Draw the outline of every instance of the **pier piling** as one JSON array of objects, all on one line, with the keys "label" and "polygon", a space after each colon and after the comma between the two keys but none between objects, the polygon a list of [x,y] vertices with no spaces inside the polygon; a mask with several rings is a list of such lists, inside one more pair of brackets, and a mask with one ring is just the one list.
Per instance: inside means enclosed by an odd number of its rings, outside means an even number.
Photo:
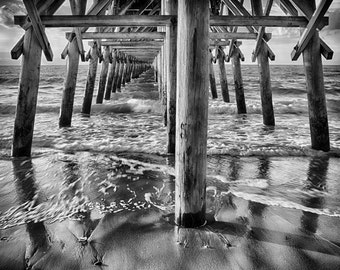
[{"label": "pier piling", "polygon": [[89,60],[89,67],[88,74],[83,101],[81,113],[85,115],[90,115],[94,88],[95,84],[96,75],[98,62],[99,55],[99,51],[98,47],[97,42],[93,42],[93,44],[90,50],[89,55],[90,59]]},{"label": "pier piling", "polygon": [[208,110],[208,95],[209,53],[208,49],[209,43],[209,2],[205,0],[183,0],[178,2],[178,36],[182,38],[177,39],[177,106],[176,129],[176,176],[175,221],[179,226],[190,227],[196,227],[205,224],[206,192],[206,159]]},{"label": "pier piling", "polygon": [[108,70],[110,59],[110,50],[109,46],[106,46],[104,51],[102,64],[100,77],[99,84],[96,101],[97,104],[102,104],[104,95],[105,87],[107,79]]},{"label": "pier piling", "polygon": [[225,54],[222,46],[218,46],[217,53],[217,60],[219,67],[220,81],[222,97],[224,102],[230,102],[230,101],[227,78],[225,64]]},{"label": "pier piling", "polygon": [[216,85],[216,81],[214,71],[214,67],[213,63],[217,62],[216,61],[216,58],[215,60],[211,50],[209,49],[210,60],[209,65],[209,74],[210,88],[213,100],[218,98]]},{"label": "pier piling", "polygon": [[232,61],[233,73],[234,81],[235,95],[237,107],[237,113],[240,114],[245,114],[247,113],[245,100],[243,82],[241,68],[241,64],[240,60],[241,60],[240,50],[239,48],[235,46],[233,50],[232,57]]}]

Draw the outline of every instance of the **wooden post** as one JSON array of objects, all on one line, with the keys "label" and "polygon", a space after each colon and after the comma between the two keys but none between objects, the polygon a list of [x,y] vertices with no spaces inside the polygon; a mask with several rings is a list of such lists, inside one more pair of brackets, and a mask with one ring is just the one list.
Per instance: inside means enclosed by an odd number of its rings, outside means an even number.
[{"label": "wooden post", "polygon": [[220,78],[221,90],[224,103],[225,102],[230,102],[230,98],[229,95],[227,78],[226,74],[225,63],[225,54],[222,46],[219,46],[217,50],[217,59],[219,67],[220,74]]},{"label": "wooden post", "polygon": [[163,95],[162,86],[163,82],[162,81],[162,77],[161,60],[161,55],[160,52],[157,56],[157,62],[158,78],[158,85],[159,99],[162,100],[162,93]]},{"label": "wooden post", "polygon": [[214,99],[218,98],[216,86],[216,82],[214,72],[214,68],[213,63],[217,62],[216,61],[213,56],[212,52],[209,48],[210,59],[209,68],[209,72],[210,88],[212,96],[213,100]]},{"label": "wooden post", "polygon": [[121,61],[119,57],[117,56],[116,60],[116,64],[114,76],[112,87],[111,91],[113,92],[111,93],[116,93],[117,89],[118,77],[119,77],[120,65],[121,67],[120,62]]},{"label": "wooden post", "polygon": [[111,52],[112,58],[112,62],[110,65],[109,70],[109,74],[106,86],[105,95],[105,100],[110,100],[112,88],[113,86],[115,72],[116,66],[116,52],[114,51]]},{"label": "wooden post", "polygon": [[[258,65],[260,76],[260,82],[261,102],[262,106],[263,124],[270,126],[275,126],[274,109],[273,111],[272,94],[271,89],[270,72],[268,54],[268,50],[264,45],[263,47],[263,40],[257,56]],[[254,15],[259,16],[263,16],[262,0],[251,0]]]},{"label": "wooden post", "polygon": [[124,54],[121,54],[120,60],[119,63],[119,67],[117,79],[117,92],[121,92],[122,76],[123,76],[124,66]]},{"label": "wooden post", "polygon": [[36,110],[39,82],[42,49],[41,48],[32,27],[30,27],[25,33],[24,39],[22,65],[22,69],[20,77],[18,98],[15,117],[13,141],[12,144],[12,157],[18,157],[31,156],[31,149],[33,136],[34,125]]},{"label": "wooden post", "polygon": [[[167,74],[168,81],[167,86],[167,130],[168,138],[167,153],[175,153],[176,131],[176,83],[177,79],[176,76],[177,68],[176,70],[177,46],[177,23],[171,23],[166,29],[166,41],[167,59],[166,63],[168,76]],[[165,15],[177,15],[178,0],[166,0],[165,5]]]},{"label": "wooden post", "polygon": [[97,96],[96,101],[97,104],[99,104],[103,103],[103,99],[105,88],[108,71],[109,64],[110,60],[110,50],[109,46],[106,46],[105,49],[103,57],[103,59],[101,71],[99,84]]},{"label": "wooden post", "polygon": [[[311,142],[312,148],[316,150],[329,151],[330,149],[329,131],[325,92],[324,85],[323,69],[320,51],[320,41],[318,32],[316,31],[303,52],[303,61],[305,70],[307,93],[308,100],[309,118],[311,137]],[[307,1],[313,10],[315,10],[315,1]]]},{"label": "wooden post", "polygon": [[83,100],[82,110],[82,114],[90,115],[92,102],[93,94],[95,83],[97,68],[99,55],[99,51],[98,47],[97,42],[94,42],[92,47],[90,50],[89,55],[90,59],[89,64],[89,68],[87,80],[86,84],[85,93]]},{"label": "wooden post", "polygon": [[[78,71],[79,63],[79,57],[80,53],[77,42],[77,38],[75,36],[68,44],[67,70],[66,75],[62,97],[59,119],[59,127],[67,127],[71,126],[73,110],[75,90],[76,88]],[[76,3],[76,8],[71,10],[74,15],[81,15],[85,14],[86,6],[87,1],[82,1],[78,0]]]},{"label": "wooden post", "polygon": [[176,129],[176,188],[175,211],[175,221],[177,225],[187,227],[196,227],[205,224],[206,192],[206,158],[207,136],[208,108],[208,91],[209,53],[208,49],[209,41],[209,1],[203,0],[183,0],[178,2],[178,36],[180,37],[177,42],[177,106]]},{"label": "wooden post", "polygon": [[238,47],[234,47],[232,55],[232,63],[234,80],[235,94],[238,114],[245,114],[247,113],[245,99],[244,92],[242,75],[241,71],[241,67],[240,58],[241,60],[240,50]]},{"label": "wooden post", "polygon": [[131,81],[131,65],[130,56],[128,55],[126,59],[126,71],[125,78],[125,82],[128,83]]}]

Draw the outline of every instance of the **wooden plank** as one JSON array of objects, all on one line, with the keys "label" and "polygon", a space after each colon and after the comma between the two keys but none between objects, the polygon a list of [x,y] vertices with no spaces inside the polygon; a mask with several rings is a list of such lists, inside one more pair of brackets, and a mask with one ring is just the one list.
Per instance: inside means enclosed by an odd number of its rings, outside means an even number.
[{"label": "wooden plank", "polygon": [[39,42],[40,46],[41,46],[47,60],[48,61],[52,61],[53,59],[53,53],[51,49],[50,44],[47,37],[43,26],[42,25],[40,18],[39,13],[34,3],[34,1],[27,0],[23,0],[23,2],[30,18],[33,28]]},{"label": "wooden plank", "polygon": [[209,1],[203,0],[182,0],[178,2],[178,36],[180,37],[177,42],[177,107],[176,130],[176,167],[175,202],[175,221],[177,225],[187,227],[196,227],[205,224],[206,194],[206,160],[208,112],[208,80],[209,56],[208,52],[209,38]]},{"label": "wooden plank", "polygon": [[[255,48],[252,55],[252,62],[255,62],[257,56],[259,52],[260,47],[262,44],[263,34],[264,36],[265,31],[265,27],[261,26],[258,31],[258,35],[256,41]],[[268,0],[265,9],[264,14],[265,16],[269,16],[272,7],[273,1],[274,0]]]},{"label": "wooden plank", "polygon": [[[306,27],[309,21],[303,16],[249,16],[243,15],[245,16],[211,16],[210,23],[211,26],[251,26],[258,27],[262,26],[267,27]],[[328,24],[328,18],[323,17],[318,22],[319,27],[322,27]]]},{"label": "wooden plank", "polygon": [[210,34],[209,32],[209,38],[212,39],[256,39],[258,35],[255,33],[237,32],[214,32],[216,33],[211,32]]},{"label": "wooden plank", "polygon": [[[310,20],[313,15],[314,12],[313,9],[311,9],[309,5],[304,4],[304,1],[300,1],[292,0],[299,10],[306,18]],[[320,47],[321,52],[325,59],[329,60],[333,58],[333,54],[334,54],[333,50],[320,38],[320,43],[321,49]],[[295,8],[296,12],[299,12],[296,10]],[[286,1],[288,0],[284,0]]]},{"label": "wooden plank", "polygon": [[[41,20],[43,24],[47,27],[91,27],[114,26],[165,26],[170,23],[174,16],[160,15],[155,15],[151,16],[147,15],[80,15],[76,16],[72,15],[56,15],[54,16],[41,16]],[[16,25],[21,25],[24,18],[24,16],[14,16],[14,20]]]},{"label": "wooden plank", "polygon": [[[85,39],[164,39],[165,37],[165,32],[140,32],[142,33],[136,32],[104,32],[102,33],[98,32],[86,32],[82,34],[82,38]],[[66,34],[66,38],[69,38],[68,37],[73,34],[71,32],[67,32]]]},{"label": "wooden plank", "polygon": [[[146,15],[90,15],[79,16],[61,15],[49,16],[41,16],[42,23],[47,27],[87,27],[110,26],[165,26],[171,23],[171,20],[175,20],[175,17],[166,15],[154,15],[150,16]],[[211,26],[253,26],[257,27],[261,26],[270,27],[307,27],[308,21],[304,16],[225,16],[211,16],[210,23]],[[26,16],[14,16],[14,23],[21,26],[25,17]],[[328,17],[323,17],[319,22],[319,29],[328,24]]]},{"label": "wooden plank", "polygon": [[[149,46],[160,47],[164,45],[164,42],[162,41],[102,41],[102,46],[112,46],[119,47],[117,46],[128,47],[145,47]],[[92,46],[94,42],[92,41],[90,41],[88,42],[89,46]]]},{"label": "wooden plank", "polygon": [[298,59],[302,52],[306,47],[308,43],[314,34],[320,22],[324,17],[324,16],[332,2],[332,0],[321,0],[306,28],[300,38],[291,55],[293,61],[295,61]]}]

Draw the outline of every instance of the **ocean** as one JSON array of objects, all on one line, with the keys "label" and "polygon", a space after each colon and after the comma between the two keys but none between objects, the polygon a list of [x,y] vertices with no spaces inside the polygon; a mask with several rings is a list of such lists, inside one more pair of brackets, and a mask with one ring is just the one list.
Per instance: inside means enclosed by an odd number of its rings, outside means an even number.
[{"label": "ocean", "polygon": [[[97,79],[91,117],[83,117],[80,112],[87,75],[87,66],[80,66],[78,76],[72,127],[58,128],[58,118],[66,66],[41,66],[40,85],[31,159],[11,159],[10,152],[20,70],[20,66],[0,66],[0,232],[11,235],[23,225],[31,222],[53,224],[90,215],[92,220],[101,219],[107,214],[139,211],[143,209],[154,209],[166,215],[174,212],[174,156],[166,154],[166,128],[163,123],[162,107],[158,98],[158,88],[150,71],[123,87],[121,92],[113,94],[112,99],[101,104],[94,104],[99,78],[100,68],[97,73]],[[325,66],[324,70],[331,148],[329,154],[311,149],[304,70],[302,66],[285,66],[271,65],[271,77],[276,127],[267,127],[262,124],[262,119],[257,66],[247,65],[242,66],[247,114],[237,115],[231,67],[226,65],[231,103],[224,103],[221,96],[217,65],[215,71],[219,97],[209,101],[207,195],[207,212],[222,220],[230,218],[231,200],[242,200],[250,202],[248,206],[250,212],[252,203],[288,212],[311,230],[321,230],[323,236],[340,241],[340,228],[331,229],[321,222],[313,227],[311,222],[304,224],[306,217],[340,218],[340,66]]]}]

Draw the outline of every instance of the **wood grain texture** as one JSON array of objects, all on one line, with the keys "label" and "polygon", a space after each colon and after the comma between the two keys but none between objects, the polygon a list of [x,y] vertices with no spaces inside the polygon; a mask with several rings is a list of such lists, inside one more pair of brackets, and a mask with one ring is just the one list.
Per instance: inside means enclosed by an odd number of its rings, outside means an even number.
[{"label": "wood grain texture", "polygon": [[107,78],[108,71],[110,59],[110,48],[107,46],[106,46],[104,51],[102,64],[101,67],[101,71],[98,89],[96,100],[96,103],[99,104],[103,103],[103,100],[105,89]]},{"label": "wood grain texture", "polygon": [[208,49],[209,41],[209,2],[205,0],[183,0],[179,1],[178,16],[178,36],[180,37],[177,42],[177,106],[176,129],[176,178],[175,221],[179,226],[190,227],[196,227],[205,223],[205,212],[206,204],[205,200],[206,188],[206,158],[207,136],[208,108],[208,95],[209,53]]},{"label": "wood grain texture", "polygon": [[30,28],[25,32],[23,52],[22,67],[20,76],[19,87],[14,127],[14,130],[12,146],[12,157],[18,157],[31,156],[31,150],[36,110],[39,83],[41,59],[42,50],[38,40],[32,28]]}]

